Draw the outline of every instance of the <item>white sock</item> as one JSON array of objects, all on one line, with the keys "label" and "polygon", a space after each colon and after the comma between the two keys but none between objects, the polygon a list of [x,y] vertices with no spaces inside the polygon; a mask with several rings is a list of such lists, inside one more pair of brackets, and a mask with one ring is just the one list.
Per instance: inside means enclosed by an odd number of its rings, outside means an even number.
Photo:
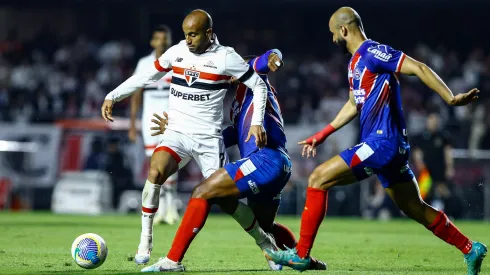
[{"label": "white sock", "polygon": [[252,210],[245,204],[239,201],[238,206],[232,216],[242,227],[246,232],[254,238],[257,244],[263,243],[266,239],[266,234],[263,230],[259,225]]},{"label": "white sock", "polygon": [[167,209],[171,209],[175,208],[175,199],[177,187],[176,183],[174,182],[168,183],[168,182],[163,185],[163,188],[165,188],[165,195],[166,207]]},{"label": "white sock", "polygon": [[[142,194],[142,223],[141,240],[140,245],[145,243],[145,239],[148,244],[148,240],[151,240],[153,227],[153,220],[156,212],[157,212],[159,204],[160,185],[154,184],[147,180],[144,187]],[[140,251],[148,249],[143,247]]]}]

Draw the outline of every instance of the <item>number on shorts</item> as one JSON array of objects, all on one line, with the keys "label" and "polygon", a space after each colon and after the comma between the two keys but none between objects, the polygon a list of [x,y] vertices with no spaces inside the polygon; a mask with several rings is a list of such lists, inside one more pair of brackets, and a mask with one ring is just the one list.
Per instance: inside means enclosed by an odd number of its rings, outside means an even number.
[{"label": "number on shorts", "polygon": [[219,167],[222,168],[224,166],[224,162],[225,158],[224,153],[220,153],[219,155],[220,163]]}]

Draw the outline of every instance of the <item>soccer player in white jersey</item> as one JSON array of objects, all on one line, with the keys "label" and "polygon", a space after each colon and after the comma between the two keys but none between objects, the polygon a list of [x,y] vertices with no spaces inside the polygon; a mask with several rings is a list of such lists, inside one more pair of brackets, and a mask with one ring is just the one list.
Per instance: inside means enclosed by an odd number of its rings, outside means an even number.
[{"label": "soccer player in white jersey", "polygon": [[[145,153],[147,157],[151,157],[158,144],[159,137],[151,136],[150,129],[151,120],[154,113],[161,113],[168,110],[168,104],[170,89],[171,73],[167,73],[163,78],[152,84],[138,90],[131,98],[131,111],[130,120],[129,139],[134,142],[136,139],[137,134],[135,122],[143,98],[142,125],[142,135],[145,148]],[[161,186],[160,195],[159,208],[154,219],[154,223],[162,223],[175,224],[179,219],[179,214],[175,202],[177,186],[177,172],[169,177],[165,183]],[[169,27],[165,25],[159,25],[153,29],[150,45],[153,49],[150,54],[140,59],[135,70],[134,74],[144,72],[145,68],[151,67],[155,61],[159,57],[172,45],[171,35],[171,31]]]},{"label": "soccer player in white jersey", "polygon": [[[204,10],[195,10],[187,15],[182,25],[185,39],[168,50],[143,72],[135,74],[107,95],[101,110],[102,116],[106,121],[113,121],[112,112],[113,104],[132,94],[137,90],[151,84],[160,79],[169,71],[173,70],[170,91],[168,115],[169,121],[165,134],[151,157],[150,170],[142,195],[142,229],[140,241],[135,258],[136,263],[145,264],[149,261],[153,243],[152,222],[159,205],[158,199],[160,187],[167,179],[192,158],[198,163],[205,179],[226,164],[228,160],[222,138],[223,98],[229,86],[229,80],[234,77],[254,91],[251,126],[246,140],[254,140],[259,148],[263,148],[268,140],[263,125],[266,104],[267,90],[266,84],[242,58],[231,48],[220,45],[212,29],[212,19]],[[264,232],[256,222],[248,232],[256,239],[266,239],[271,250],[277,248],[273,239],[263,237]],[[245,205],[236,209],[237,212],[249,211],[253,215],[252,210]],[[244,215],[236,214],[232,215],[241,225]]]}]

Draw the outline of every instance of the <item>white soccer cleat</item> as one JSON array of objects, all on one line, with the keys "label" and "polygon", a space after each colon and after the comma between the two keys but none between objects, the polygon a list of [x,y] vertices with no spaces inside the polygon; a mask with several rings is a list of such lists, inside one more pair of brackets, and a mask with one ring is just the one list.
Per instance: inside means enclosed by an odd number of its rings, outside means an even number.
[{"label": "white soccer cleat", "polygon": [[179,262],[174,262],[166,257],[164,258],[160,258],[158,262],[150,266],[146,267],[141,270],[141,272],[184,272],[185,268],[183,264]]},{"label": "white soccer cleat", "polygon": [[141,239],[138,249],[134,258],[135,263],[139,265],[144,265],[148,263],[150,259],[152,250],[152,237],[146,237],[142,236]]},{"label": "white soccer cleat", "polygon": [[[274,250],[272,251],[277,251],[279,250],[277,246],[273,237],[269,234],[267,234],[267,237],[265,241],[259,244],[256,244],[260,247],[264,254],[265,257],[266,253],[265,255],[265,249]],[[282,265],[276,263],[270,260],[266,258],[266,259],[271,270],[276,271],[278,271],[282,270]]]}]

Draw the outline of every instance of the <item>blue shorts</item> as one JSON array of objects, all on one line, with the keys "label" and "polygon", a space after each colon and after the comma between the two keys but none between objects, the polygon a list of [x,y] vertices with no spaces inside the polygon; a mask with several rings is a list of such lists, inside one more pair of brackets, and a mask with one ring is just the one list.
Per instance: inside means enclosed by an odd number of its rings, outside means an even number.
[{"label": "blue shorts", "polygon": [[371,139],[363,142],[340,153],[340,156],[351,168],[356,178],[360,181],[367,178],[373,174],[377,175],[383,187],[386,188],[393,184],[403,182],[411,181],[414,175],[409,166],[409,160],[410,148],[407,146],[401,146],[396,142],[391,141],[387,139]]},{"label": "blue shorts", "polygon": [[247,197],[249,200],[257,202],[269,202],[273,201],[280,202],[280,195],[284,187],[287,183],[291,175],[292,163],[288,156],[284,153],[276,149],[264,148],[252,154],[248,157],[225,165],[224,168],[235,182],[242,195],[242,198]]}]

